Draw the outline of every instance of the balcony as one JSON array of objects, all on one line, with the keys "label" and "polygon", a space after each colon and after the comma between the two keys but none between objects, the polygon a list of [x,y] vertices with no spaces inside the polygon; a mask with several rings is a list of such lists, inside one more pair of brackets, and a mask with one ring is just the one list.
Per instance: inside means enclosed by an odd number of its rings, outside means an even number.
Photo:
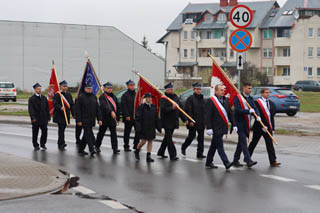
[{"label": "balcony", "polygon": [[[198,60],[198,66],[212,66],[213,62],[211,58],[209,57],[199,57]],[[220,65],[222,65],[224,62],[220,60],[220,57],[214,57],[215,61]]]},{"label": "balcony", "polygon": [[222,40],[220,39],[202,39],[202,40],[198,42],[198,48],[224,48],[226,47],[226,43],[227,41],[222,42]]},{"label": "balcony", "polygon": [[279,46],[283,46],[290,47],[291,45],[291,41],[290,37],[277,37],[276,39],[275,37],[274,44],[276,47]]},{"label": "balcony", "polygon": [[291,57],[276,56],[274,59],[274,64],[277,66],[283,66],[288,65],[288,67],[291,63]]}]

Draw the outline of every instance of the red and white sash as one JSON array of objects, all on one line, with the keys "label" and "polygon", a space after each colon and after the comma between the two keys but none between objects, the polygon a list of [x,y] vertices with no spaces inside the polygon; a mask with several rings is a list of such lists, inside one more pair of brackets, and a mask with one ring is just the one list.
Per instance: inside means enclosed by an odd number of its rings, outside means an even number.
[{"label": "red and white sash", "polygon": [[[249,109],[247,105],[243,99],[242,95],[240,94],[237,95],[237,96],[239,100],[241,107],[243,110],[247,110]],[[248,115],[244,115],[246,123],[248,128],[248,132],[250,133],[250,114],[246,114]]]},{"label": "red and white sash", "polygon": [[266,119],[271,130],[272,131],[273,129],[271,123],[270,111],[267,106],[265,101],[260,98],[257,101],[262,111],[264,116]]},{"label": "red and white sash", "polygon": [[210,97],[210,98],[216,107],[221,117],[224,121],[228,129],[228,125],[229,121],[227,113],[225,109],[216,96],[214,96]]},{"label": "red and white sash", "polygon": [[63,94],[61,93],[62,96],[61,96],[63,100],[65,108],[66,107],[69,111],[70,109],[70,104],[69,103]]},{"label": "red and white sash", "polygon": [[112,104],[115,111],[116,112],[117,111],[117,107],[115,102],[114,102],[113,98],[104,93],[104,95],[107,100],[108,101]]}]

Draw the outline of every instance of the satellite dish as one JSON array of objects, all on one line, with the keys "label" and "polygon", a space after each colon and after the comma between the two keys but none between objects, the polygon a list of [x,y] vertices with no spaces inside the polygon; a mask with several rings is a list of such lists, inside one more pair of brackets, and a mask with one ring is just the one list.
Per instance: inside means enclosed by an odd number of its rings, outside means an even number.
[{"label": "satellite dish", "polygon": [[197,36],[196,39],[197,42],[200,42],[201,41],[201,37],[199,36]]},{"label": "satellite dish", "polygon": [[294,17],[296,20],[299,19],[299,12],[300,11],[296,10],[294,16]]}]

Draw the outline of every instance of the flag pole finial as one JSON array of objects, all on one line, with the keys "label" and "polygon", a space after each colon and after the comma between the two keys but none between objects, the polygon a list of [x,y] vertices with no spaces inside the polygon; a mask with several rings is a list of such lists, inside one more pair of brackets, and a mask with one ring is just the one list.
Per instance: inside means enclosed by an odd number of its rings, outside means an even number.
[{"label": "flag pole finial", "polygon": [[85,58],[89,59],[89,55],[87,49],[84,53]]},{"label": "flag pole finial", "polygon": [[52,65],[55,65],[54,60],[52,60]]}]

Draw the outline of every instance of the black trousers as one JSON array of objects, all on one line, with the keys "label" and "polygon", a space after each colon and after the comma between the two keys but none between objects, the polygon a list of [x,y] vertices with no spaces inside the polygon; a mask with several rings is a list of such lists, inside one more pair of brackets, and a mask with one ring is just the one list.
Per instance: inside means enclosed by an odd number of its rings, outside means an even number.
[{"label": "black trousers", "polygon": [[65,145],[65,133],[66,125],[64,124],[58,124],[58,146],[61,147],[64,145]]},{"label": "black trousers", "polygon": [[196,136],[196,133],[198,133],[197,139],[198,143],[197,150],[197,155],[202,155],[204,151],[204,129],[200,129],[190,128],[188,134],[188,135],[185,141],[182,145],[182,149],[187,149],[187,148],[192,142]]},{"label": "black trousers", "polygon": [[209,148],[207,156],[206,163],[208,165],[213,162],[213,160],[216,150],[217,150],[220,157],[225,166],[229,164],[229,161],[225,152],[223,144],[223,134],[214,134],[212,137],[210,148]]},{"label": "black trousers", "polygon": [[251,157],[249,152],[248,150],[247,141],[247,137],[244,131],[238,131],[238,142],[236,150],[234,156],[234,162],[236,162],[240,160],[240,156],[242,151],[244,155],[244,160],[245,162],[249,162],[251,161]]},{"label": "black trousers", "polygon": [[[81,126],[76,125],[75,130],[76,145],[79,145],[81,142],[81,137],[80,139],[83,127]],[[84,137],[84,135],[82,138],[83,141]]]},{"label": "black trousers", "polygon": [[165,153],[166,148],[168,148],[169,155],[171,159],[175,157],[176,157],[177,153],[175,146],[172,139],[174,131],[174,129],[165,129],[165,135],[162,142],[157,154],[160,155],[164,155]]},{"label": "black trousers", "polygon": [[140,137],[138,132],[136,131],[135,122],[136,121],[132,120],[130,121],[126,121],[124,122],[125,126],[124,133],[124,148],[127,149],[125,148],[130,148],[129,142],[130,138],[130,134],[133,127],[134,127],[135,133],[133,148],[136,149],[137,146],[140,140]]},{"label": "black trousers", "polygon": [[276,160],[276,156],[275,151],[272,140],[267,133],[266,133],[261,130],[254,130],[253,133],[253,137],[248,149],[251,156],[252,156],[253,153],[255,148],[259,141],[262,135],[265,141],[266,147],[267,150],[270,163],[271,164],[275,162]]},{"label": "black trousers", "polygon": [[113,151],[114,150],[118,150],[118,144],[117,137],[116,126],[112,125],[103,125],[99,127],[99,129],[95,143],[95,146],[99,148],[100,148],[103,139],[105,135],[106,130],[109,128],[110,132],[111,143]]},{"label": "black trousers", "polygon": [[84,151],[84,150],[86,146],[87,145],[88,145],[90,153],[91,152],[95,151],[94,150],[95,138],[93,132],[93,127],[91,126],[83,126],[84,134],[84,139],[80,141],[79,147],[79,151]]},{"label": "black trousers", "polygon": [[43,146],[46,144],[47,140],[47,133],[48,131],[47,124],[42,125],[34,124],[33,122],[32,127],[32,138],[33,146],[35,147],[39,147],[39,145],[37,141],[38,137],[39,129],[41,129],[41,132],[40,145]]}]

